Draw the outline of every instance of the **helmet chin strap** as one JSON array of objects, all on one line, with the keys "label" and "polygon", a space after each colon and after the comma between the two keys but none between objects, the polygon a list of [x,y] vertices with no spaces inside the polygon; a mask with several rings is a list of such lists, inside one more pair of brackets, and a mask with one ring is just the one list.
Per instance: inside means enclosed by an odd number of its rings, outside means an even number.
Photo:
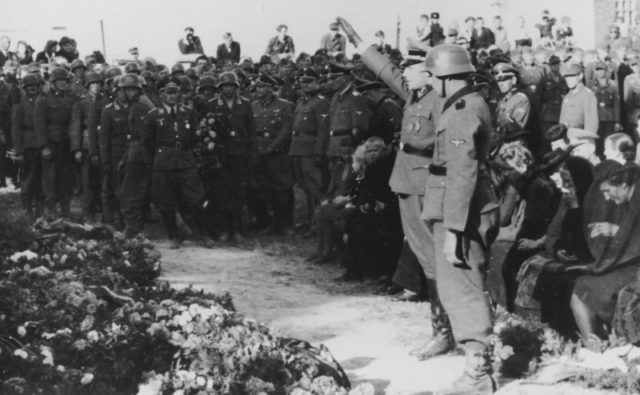
[{"label": "helmet chin strap", "polygon": [[440,79],[441,83],[441,97],[447,97],[446,92],[446,88],[445,79]]}]

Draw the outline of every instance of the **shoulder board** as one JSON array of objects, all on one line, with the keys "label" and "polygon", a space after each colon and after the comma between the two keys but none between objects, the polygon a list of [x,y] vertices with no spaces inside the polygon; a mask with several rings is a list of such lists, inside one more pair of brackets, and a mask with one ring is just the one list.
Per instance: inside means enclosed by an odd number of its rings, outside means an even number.
[{"label": "shoulder board", "polygon": [[216,96],[212,98],[207,101],[207,103],[212,103],[218,100],[218,96]]},{"label": "shoulder board", "polygon": [[520,96],[520,97],[528,100],[528,97],[522,92],[518,92],[513,96]]},{"label": "shoulder board", "polygon": [[105,107],[105,109],[111,108],[113,107],[113,103],[111,102],[112,103],[108,103]]},{"label": "shoulder board", "polygon": [[239,96],[241,100],[246,102],[250,102],[249,99],[243,96],[240,96],[239,94]]},{"label": "shoulder board", "polygon": [[148,114],[150,114],[157,111],[158,109],[154,107],[155,108],[150,109],[147,113]]},{"label": "shoulder board", "polygon": [[194,108],[190,105],[185,104],[181,105],[181,108],[184,109],[188,110],[192,110]]},{"label": "shoulder board", "polygon": [[286,99],[280,98],[277,99],[277,100],[286,104],[293,104],[292,102]]}]

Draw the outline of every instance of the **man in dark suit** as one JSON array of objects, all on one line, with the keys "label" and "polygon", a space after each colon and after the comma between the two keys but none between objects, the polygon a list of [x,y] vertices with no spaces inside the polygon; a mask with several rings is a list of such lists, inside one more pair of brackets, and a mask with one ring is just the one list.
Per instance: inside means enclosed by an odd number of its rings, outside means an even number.
[{"label": "man in dark suit", "polygon": [[232,36],[230,32],[228,32],[223,35],[224,42],[217,47],[217,60],[222,63],[226,60],[231,60],[234,64],[239,62],[241,51],[239,42],[234,41]]},{"label": "man in dark suit", "polygon": [[11,39],[7,36],[3,36],[0,40],[0,67],[4,66],[7,60],[18,60],[17,55],[9,50],[11,43]]}]

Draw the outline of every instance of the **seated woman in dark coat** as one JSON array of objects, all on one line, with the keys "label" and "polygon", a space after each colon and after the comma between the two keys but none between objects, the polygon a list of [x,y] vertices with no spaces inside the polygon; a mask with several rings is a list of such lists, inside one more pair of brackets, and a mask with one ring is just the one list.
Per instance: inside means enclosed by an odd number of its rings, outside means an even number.
[{"label": "seated woman in dark coat", "polygon": [[618,292],[623,287],[633,280],[640,266],[640,167],[633,164],[614,169],[603,175],[597,186],[605,201],[611,201],[615,206],[602,216],[586,223],[586,232],[593,261],[578,268],[582,274],[576,280],[571,299],[571,308],[582,337],[586,339],[593,335],[605,336],[607,327],[612,321]]},{"label": "seated woman in dark coat", "polygon": [[365,142],[366,152],[365,157],[366,169],[363,179],[353,200],[346,206],[354,208],[347,220],[347,240],[345,248],[344,263],[347,272],[340,279],[349,281],[361,280],[365,277],[377,277],[385,275],[391,278],[401,250],[403,237],[398,206],[397,197],[391,190],[388,184],[395,159],[395,151],[390,147],[385,145],[383,140],[378,137],[372,137]]}]

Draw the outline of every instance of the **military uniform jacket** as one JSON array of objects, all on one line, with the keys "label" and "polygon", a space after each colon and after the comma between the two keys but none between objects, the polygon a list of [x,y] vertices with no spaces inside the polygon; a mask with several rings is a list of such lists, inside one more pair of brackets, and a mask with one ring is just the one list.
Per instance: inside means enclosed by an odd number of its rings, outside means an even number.
[{"label": "military uniform jacket", "polygon": [[560,75],[555,76],[556,78],[549,73],[546,73],[540,83],[538,90],[541,104],[540,117],[541,122],[557,123],[559,119],[562,104],[562,100],[568,89],[565,79]]},{"label": "military uniform jacket", "polygon": [[559,122],[567,126],[591,131],[597,133],[599,126],[598,113],[597,108],[598,106],[596,97],[594,93],[580,83],[576,87],[567,93],[563,100]]},{"label": "military uniform jacket", "polygon": [[432,151],[435,141],[435,126],[439,118],[444,100],[434,91],[415,92],[408,89],[403,81],[402,70],[393,64],[388,58],[369,47],[362,55],[362,61],[375,75],[383,81],[398,95],[406,101],[402,119],[400,149],[397,154],[389,184],[393,191],[397,193],[412,195],[423,195],[425,186],[429,175],[428,167],[432,159],[425,155],[418,155],[405,152],[406,147],[413,147],[420,150]]},{"label": "military uniform jacket", "polygon": [[624,98],[624,102],[627,113],[627,121],[634,124],[637,122],[638,115],[640,112],[640,74],[631,74],[625,77],[623,85]]},{"label": "military uniform jacket", "polygon": [[517,124],[521,129],[525,129],[529,118],[530,110],[530,102],[528,98],[525,94],[514,89],[503,96],[499,101],[497,105],[495,123],[496,121],[496,132],[498,137],[502,137],[506,132],[507,126],[511,124]]},{"label": "military uniform jacket", "polygon": [[234,156],[252,156],[257,154],[256,139],[253,111],[250,103],[238,95],[234,99],[231,107],[228,106],[222,96],[209,100],[208,104],[209,110],[213,115],[217,121],[225,130],[215,130],[225,148],[226,154]]},{"label": "military uniform jacket", "polygon": [[354,90],[352,86],[348,86],[342,91],[334,94],[331,101],[330,112],[330,136],[329,145],[327,149],[327,156],[332,157],[340,156],[340,142],[344,136],[350,136],[353,130],[357,128],[357,139],[361,139],[365,137],[369,127],[369,117],[367,101],[360,93]]},{"label": "military uniform jacket", "polygon": [[11,125],[15,152],[19,154],[23,153],[25,149],[34,148],[38,148],[38,145],[34,128],[33,117],[37,96],[30,98],[25,96],[21,100],[14,108]]},{"label": "military uniform jacket", "polygon": [[546,73],[545,68],[537,65],[531,66],[526,66],[524,65],[517,68],[520,76],[520,84],[524,92],[529,98],[532,103],[539,103],[540,98],[538,89],[540,84]]},{"label": "military uniform jacket", "polygon": [[602,84],[596,79],[593,83],[593,89],[598,102],[598,117],[600,122],[611,122],[620,123],[620,98],[617,83],[613,80],[607,80],[606,84]]},{"label": "military uniform jacket", "polygon": [[289,155],[294,156],[325,156],[329,137],[329,111],[330,107],[328,102],[324,97],[317,95],[305,97],[298,101],[294,111],[291,144],[289,151]]},{"label": "military uniform jacket", "polygon": [[389,96],[385,96],[376,103],[370,103],[370,111],[371,117],[369,123],[370,127],[369,132],[369,136],[376,136],[382,138],[387,144],[391,143],[395,135],[400,132],[402,121],[402,108],[398,102]]},{"label": "military uniform jacket", "polygon": [[100,159],[103,171],[111,171],[113,164],[117,164],[123,159],[126,148],[127,140],[129,133],[129,124],[128,120],[129,112],[129,106],[126,107],[116,99],[114,101],[106,105],[102,111],[100,118],[99,135],[99,145]]},{"label": "military uniform jacket", "polygon": [[197,137],[195,133],[197,122],[194,112],[190,108],[177,104],[175,111],[175,117],[171,115],[169,110],[164,106],[150,110],[144,122],[143,143],[149,153],[155,153],[154,164],[154,170],[176,170],[185,169],[197,166],[197,161],[191,150],[197,144]]},{"label": "military uniform jacket", "polygon": [[48,94],[39,97],[35,104],[34,114],[34,126],[39,147],[45,147],[51,142],[58,142],[69,139],[69,127],[71,122],[74,99],[69,93],[57,91],[52,89]]},{"label": "military uniform jacket", "polygon": [[71,141],[71,151],[85,150],[92,155],[98,155],[97,118],[99,99],[94,96],[87,94],[80,100],[74,103],[70,128],[69,132]]},{"label": "military uniform jacket", "polygon": [[257,136],[257,148],[259,152],[269,151],[278,152],[288,152],[292,129],[293,119],[292,109],[293,104],[286,100],[274,97],[267,102],[257,100],[252,103],[252,109],[254,117],[254,123]]},{"label": "military uniform jacket", "polygon": [[1,83],[0,90],[0,136],[4,136],[9,142],[11,137],[11,131],[12,107],[20,101],[20,97],[16,95],[14,90],[11,85],[5,83]]},{"label": "military uniform jacket", "polygon": [[[445,228],[458,232],[464,232],[470,224],[478,225],[479,215],[498,208],[497,202],[485,163],[487,158],[491,134],[491,115],[487,104],[479,94],[474,92],[472,87],[465,87],[449,98],[444,106],[443,112],[436,127],[436,147],[432,167],[432,174],[428,179],[424,202],[423,218],[433,221],[442,221]],[[437,166],[439,172],[434,171]]]}]

